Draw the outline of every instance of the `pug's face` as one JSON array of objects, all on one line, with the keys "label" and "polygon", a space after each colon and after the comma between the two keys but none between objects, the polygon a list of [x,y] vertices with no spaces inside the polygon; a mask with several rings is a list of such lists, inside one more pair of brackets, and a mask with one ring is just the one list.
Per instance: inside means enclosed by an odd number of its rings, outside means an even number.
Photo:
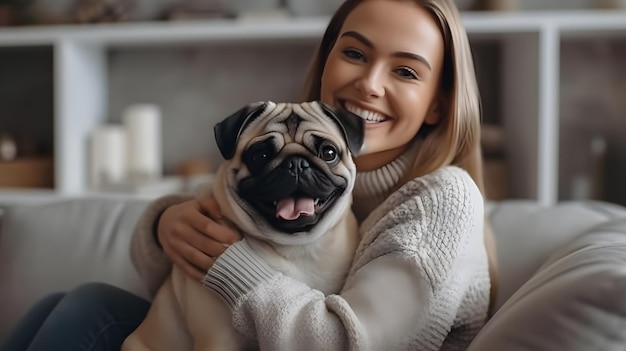
[{"label": "pug's face", "polygon": [[361,149],[363,141],[363,123],[361,119],[347,111],[335,109],[318,101],[299,104],[264,102],[247,106],[215,126],[216,141],[225,160],[216,174],[213,192],[225,215],[247,234],[284,245],[302,244],[315,241],[331,228],[348,213],[351,203],[350,193],[354,184],[356,168],[351,157]]}]

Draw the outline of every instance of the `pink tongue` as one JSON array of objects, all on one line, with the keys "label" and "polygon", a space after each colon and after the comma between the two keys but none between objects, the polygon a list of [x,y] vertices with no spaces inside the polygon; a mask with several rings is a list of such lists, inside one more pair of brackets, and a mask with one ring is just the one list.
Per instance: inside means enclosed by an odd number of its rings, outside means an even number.
[{"label": "pink tongue", "polygon": [[276,210],[276,217],[281,218],[287,220],[294,220],[298,218],[302,215],[310,216],[314,214],[314,200],[310,198],[286,198],[281,200],[277,203]]}]

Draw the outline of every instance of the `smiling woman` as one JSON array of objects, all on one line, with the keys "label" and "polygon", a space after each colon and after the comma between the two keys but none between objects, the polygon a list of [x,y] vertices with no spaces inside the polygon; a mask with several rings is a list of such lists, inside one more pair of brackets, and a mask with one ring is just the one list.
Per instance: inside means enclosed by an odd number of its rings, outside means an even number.
[{"label": "smiling woman", "polygon": [[[306,101],[317,100],[351,112],[364,120],[364,149],[354,159],[357,169],[352,208],[360,224],[360,242],[341,292],[327,296],[303,282],[279,274],[254,255],[245,239],[230,246],[211,266],[198,262],[197,267],[210,267],[204,279],[207,288],[229,299],[239,331],[258,340],[262,349],[289,350],[302,348],[333,350],[359,349],[456,350],[465,348],[486,320],[491,296],[495,296],[494,246],[484,216],[482,165],[479,141],[480,112],[477,87],[469,43],[458,12],[450,0],[347,0],[332,17],[312,64],[304,97]],[[164,247],[173,247],[172,238],[218,238],[220,230],[177,233],[175,225],[186,221],[178,211],[206,198],[177,205],[163,199],[152,207],[152,213],[163,213],[156,232]],[[154,238],[152,230],[157,218],[149,215],[134,238]],[[201,211],[213,217],[218,213],[205,207]],[[394,286],[392,299],[388,299],[390,286]],[[188,274],[202,275],[191,269]],[[176,254],[174,262],[181,262]]]}]

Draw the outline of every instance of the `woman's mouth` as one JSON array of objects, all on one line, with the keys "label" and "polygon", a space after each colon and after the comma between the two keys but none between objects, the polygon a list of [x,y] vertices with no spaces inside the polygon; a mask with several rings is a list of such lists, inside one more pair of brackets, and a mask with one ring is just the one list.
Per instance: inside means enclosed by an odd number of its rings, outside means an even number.
[{"label": "woman's mouth", "polygon": [[372,111],[364,109],[352,104],[346,101],[342,104],[346,110],[358,116],[364,120],[368,124],[374,124],[384,122],[389,118],[377,112]]}]

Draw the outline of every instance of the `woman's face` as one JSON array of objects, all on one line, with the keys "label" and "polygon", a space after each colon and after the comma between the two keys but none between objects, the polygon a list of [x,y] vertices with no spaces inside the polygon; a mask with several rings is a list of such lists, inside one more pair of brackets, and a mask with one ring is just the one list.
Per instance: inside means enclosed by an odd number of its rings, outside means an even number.
[{"label": "woman's face", "polygon": [[366,121],[364,153],[356,158],[357,168],[362,171],[376,169],[390,162],[402,153],[424,123],[435,124],[439,118],[436,94],[438,92],[444,52],[442,35],[435,21],[427,11],[412,2],[388,0],[367,0],[360,4],[349,14],[327,59],[321,81],[321,101],[336,106],[340,106],[358,115]]}]

